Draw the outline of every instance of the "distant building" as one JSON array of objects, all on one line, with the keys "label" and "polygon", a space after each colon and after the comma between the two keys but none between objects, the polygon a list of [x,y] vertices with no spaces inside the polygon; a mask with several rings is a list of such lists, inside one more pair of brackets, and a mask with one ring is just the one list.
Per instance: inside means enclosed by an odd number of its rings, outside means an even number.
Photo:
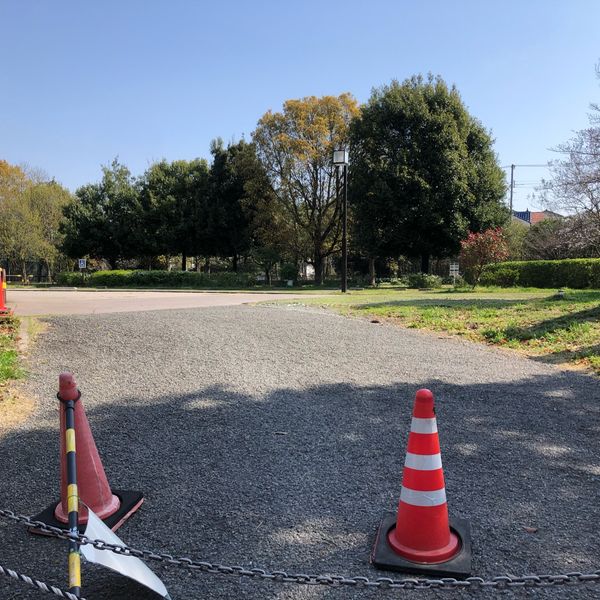
[{"label": "distant building", "polygon": [[562,219],[564,216],[549,210],[539,211],[529,211],[528,209],[524,211],[513,211],[513,218],[516,218],[530,225],[533,225],[541,221],[548,219]]}]

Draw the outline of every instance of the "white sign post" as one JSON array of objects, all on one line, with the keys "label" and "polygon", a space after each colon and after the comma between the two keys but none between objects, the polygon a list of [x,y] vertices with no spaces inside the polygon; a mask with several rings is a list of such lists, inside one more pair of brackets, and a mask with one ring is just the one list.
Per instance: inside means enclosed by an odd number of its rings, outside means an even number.
[{"label": "white sign post", "polygon": [[459,263],[457,262],[450,262],[449,273],[452,278],[453,276],[453,285],[456,286],[456,278],[459,274]]}]

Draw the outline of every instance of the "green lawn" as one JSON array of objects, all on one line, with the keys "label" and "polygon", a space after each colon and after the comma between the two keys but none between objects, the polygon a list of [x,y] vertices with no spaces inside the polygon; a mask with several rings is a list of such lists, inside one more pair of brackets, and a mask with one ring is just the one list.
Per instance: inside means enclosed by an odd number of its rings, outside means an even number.
[{"label": "green lawn", "polygon": [[18,319],[14,317],[0,317],[0,396],[1,390],[8,380],[20,378],[23,374],[19,364],[18,354],[15,348],[19,325]]},{"label": "green lawn", "polygon": [[421,291],[389,288],[385,289],[352,291],[345,295],[338,293],[319,298],[304,298],[285,302],[325,307],[345,315],[363,317],[408,327],[442,332],[523,352],[544,362],[565,363],[586,368],[600,375],[600,290],[565,290],[564,298],[555,298],[556,291],[526,288],[516,289],[483,288],[472,291],[457,292],[447,289],[437,291]]}]

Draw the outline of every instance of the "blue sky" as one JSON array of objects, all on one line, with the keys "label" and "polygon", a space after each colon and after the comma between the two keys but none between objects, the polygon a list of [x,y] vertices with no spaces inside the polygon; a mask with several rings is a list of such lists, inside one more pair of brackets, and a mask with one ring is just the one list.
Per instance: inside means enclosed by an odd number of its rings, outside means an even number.
[{"label": "blue sky", "polygon": [[[34,0],[0,0],[0,52],[4,62],[0,71],[0,159],[39,167],[71,189],[100,177],[100,167],[116,156],[138,175],[155,159],[209,157],[209,142],[218,135],[227,141],[250,135],[263,112],[280,109],[284,99],[349,92],[365,103],[373,87],[429,71],[456,85],[470,111],[492,130],[501,164],[538,164],[557,157],[549,150],[586,125],[589,102],[600,100],[600,87],[593,68],[600,60],[600,3],[595,0],[536,1],[398,0],[295,1],[105,0],[98,2]],[[545,170],[517,168],[515,209],[532,207],[528,195]]]}]

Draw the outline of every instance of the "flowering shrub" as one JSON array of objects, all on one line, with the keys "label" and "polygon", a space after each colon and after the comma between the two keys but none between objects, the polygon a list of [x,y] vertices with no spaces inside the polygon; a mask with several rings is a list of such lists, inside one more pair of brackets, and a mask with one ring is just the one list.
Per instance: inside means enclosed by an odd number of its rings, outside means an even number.
[{"label": "flowering shrub", "polygon": [[479,281],[485,265],[503,261],[508,258],[509,252],[507,241],[501,228],[489,229],[481,233],[469,233],[468,237],[461,242],[460,262],[465,280],[472,285],[476,285]]}]

